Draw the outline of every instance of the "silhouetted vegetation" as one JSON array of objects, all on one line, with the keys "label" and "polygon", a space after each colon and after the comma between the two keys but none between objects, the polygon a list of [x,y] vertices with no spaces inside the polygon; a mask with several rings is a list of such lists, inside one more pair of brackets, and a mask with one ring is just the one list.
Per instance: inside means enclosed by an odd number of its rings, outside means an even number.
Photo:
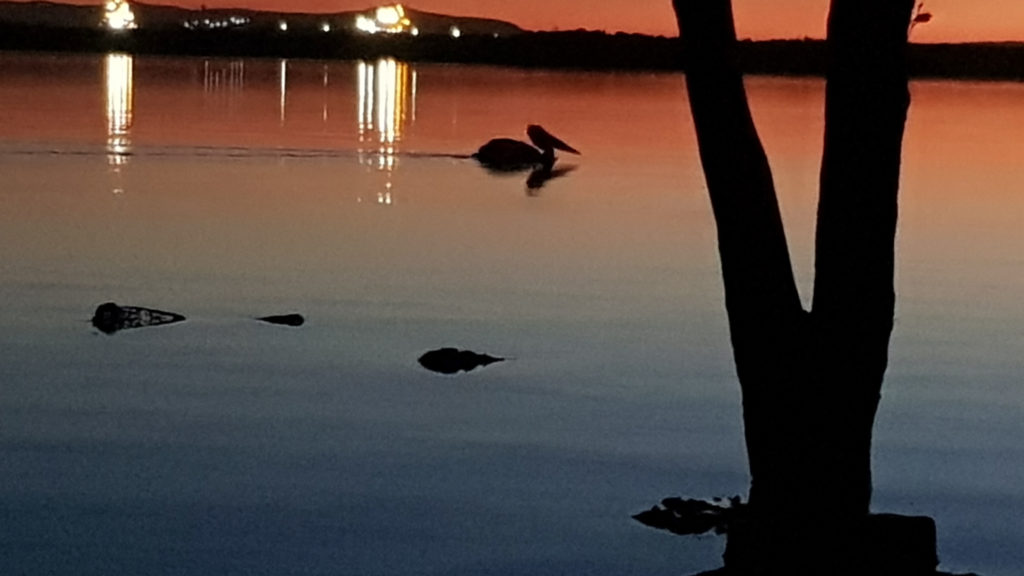
[{"label": "silhouetted vegetation", "polygon": [[[678,71],[686,68],[686,57],[677,38],[590,31],[532,32],[503,36],[468,34],[456,39],[445,35],[401,35],[373,36],[340,31],[327,34],[311,29],[283,31],[262,27],[202,31],[179,28],[142,29],[114,34],[99,28],[64,28],[2,24],[0,28],[0,50],[87,52],[123,51],[138,54],[243,57],[272,57],[351,60],[392,57],[411,62],[434,62],[573,69]],[[1024,79],[1024,43],[982,43],[978,44],[920,44],[909,47],[909,70],[912,77]],[[828,56],[824,40],[805,39],[801,40],[742,41],[737,44],[737,60],[742,72],[752,74],[824,76]]]}]

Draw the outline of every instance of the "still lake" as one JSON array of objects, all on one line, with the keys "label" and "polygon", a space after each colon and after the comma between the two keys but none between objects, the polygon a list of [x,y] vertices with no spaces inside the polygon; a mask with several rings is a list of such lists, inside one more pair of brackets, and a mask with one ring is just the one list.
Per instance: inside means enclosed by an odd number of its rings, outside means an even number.
[{"label": "still lake", "polygon": [[[745,494],[747,478],[738,387],[731,358],[712,220],[681,78],[674,74],[560,72],[399,63],[180,59],[155,57],[0,54],[0,570],[3,574],[682,575],[719,566],[724,540],[674,536],[640,526],[629,517],[671,495],[703,497]],[[1016,575],[1024,565],[1024,243],[1024,84],[915,81],[905,147],[898,255],[898,314],[874,442],[875,510],[935,517],[944,570]],[[748,78],[752,107],[773,166],[800,287],[809,294],[823,96],[821,79]],[[493,175],[464,156],[495,135],[520,138],[529,123],[541,124],[584,153],[559,160],[572,171],[530,190],[524,174]],[[95,306],[107,301],[172,310],[189,318],[180,324],[102,335],[88,323]],[[507,357],[508,361],[459,376],[434,375],[417,365],[419,354],[446,345]],[[262,324],[253,317],[291,312],[307,316],[300,329]]]}]

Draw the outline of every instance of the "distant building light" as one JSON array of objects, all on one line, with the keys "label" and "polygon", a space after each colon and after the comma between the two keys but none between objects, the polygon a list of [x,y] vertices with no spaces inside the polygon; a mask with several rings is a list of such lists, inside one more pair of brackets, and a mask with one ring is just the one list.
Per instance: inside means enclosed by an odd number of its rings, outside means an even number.
[{"label": "distant building light", "polygon": [[457,38],[461,37],[462,33],[460,29],[456,26],[452,25],[450,29],[450,34],[453,38]]},{"label": "distant building light", "polygon": [[232,16],[225,20],[217,20],[208,18],[187,20],[182,23],[183,27],[190,30],[203,29],[209,30],[221,28],[240,27],[247,26],[250,22],[249,17]]},{"label": "distant building light", "polygon": [[412,27],[410,31],[410,34],[413,36],[418,36],[420,32],[419,33],[419,29],[416,27]]},{"label": "distant building light", "polygon": [[406,33],[418,33],[412,25],[411,21],[406,15],[404,7],[400,4],[377,7],[372,18],[363,14],[356,17],[355,26],[358,30],[371,34],[382,32],[391,34]]},{"label": "distant building light", "polygon": [[134,15],[128,2],[123,0],[108,0],[105,5],[105,12],[103,22],[106,27],[111,30],[127,30],[137,28]]},{"label": "distant building light", "polygon": [[329,23],[325,22],[321,24],[321,28],[322,32],[327,33],[331,31],[331,26]]},{"label": "distant building light", "polygon": [[374,20],[361,15],[356,17],[356,22],[355,24],[357,29],[368,33],[373,34],[377,32],[377,28],[376,24]]},{"label": "distant building light", "polygon": [[279,30],[283,32],[288,30],[288,24],[286,21],[282,20],[278,22],[278,26]]},{"label": "distant building light", "polygon": [[376,18],[378,22],[386,26],[393,26],[399,24],[405,12],[399,4],[394,6],[386,6],[378,7],[376,11]]}]

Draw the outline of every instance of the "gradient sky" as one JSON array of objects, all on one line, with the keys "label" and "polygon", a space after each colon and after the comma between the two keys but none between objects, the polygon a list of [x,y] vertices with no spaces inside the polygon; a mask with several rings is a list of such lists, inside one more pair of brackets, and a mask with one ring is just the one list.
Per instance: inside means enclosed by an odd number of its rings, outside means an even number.
[{"label": "gradient sky", "polygon": [[[584,28],[598,30],[635,32],[675,36],[677,32],[670,0],[600,0],[596,2],[579,0],[410,0],[404,4],[415,9],[454,15],[492,17],[510,21],[528,29],[539,30]],[[914,30],[913,40],[919,42],[943,42],[1024,40],[1024,0],[925,0],[926,9],[934,15],[933,21]],[[823,37],[828,0],[734,0],[739,36],[758,39],[779,38]],[[287,11],[329,12],[363,9],[390,1],[360,0],[146,0],[151,3],[168,4],[197,9],[202,3],[211,8],[232,7]],[[78,4],[99,4],[99,0],[57,0]]]}]

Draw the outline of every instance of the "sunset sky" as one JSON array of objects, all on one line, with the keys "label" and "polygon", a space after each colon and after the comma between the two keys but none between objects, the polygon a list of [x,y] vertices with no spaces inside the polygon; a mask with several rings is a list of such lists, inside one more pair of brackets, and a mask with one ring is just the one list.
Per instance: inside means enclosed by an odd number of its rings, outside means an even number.
[{"label": "sunset sky", "polygon": [[[676,29],[670,0],[601,0],[596,2],[577,0],[409,0],[406,5],[415,9],[454,15],[489,17],[507,20],[531,30],[572,29],[578,28],[666,35],[676,35]],[[925,8],[935,16],[931,22],[916,29],[912,39],[918,42],[943,42],[1024,40],[1024,0],[926,0]],[[828,0],[733,0],[740,36],[758,39],[773,38],[823,37]],[[287,11],[328,12],[359,10],[387,2],[370,0],[148,0],[148,2],[196,8],[203,4],[210,8],[233,7]],[[64,0],[75,4],[99,4],[98,0]]]}]

